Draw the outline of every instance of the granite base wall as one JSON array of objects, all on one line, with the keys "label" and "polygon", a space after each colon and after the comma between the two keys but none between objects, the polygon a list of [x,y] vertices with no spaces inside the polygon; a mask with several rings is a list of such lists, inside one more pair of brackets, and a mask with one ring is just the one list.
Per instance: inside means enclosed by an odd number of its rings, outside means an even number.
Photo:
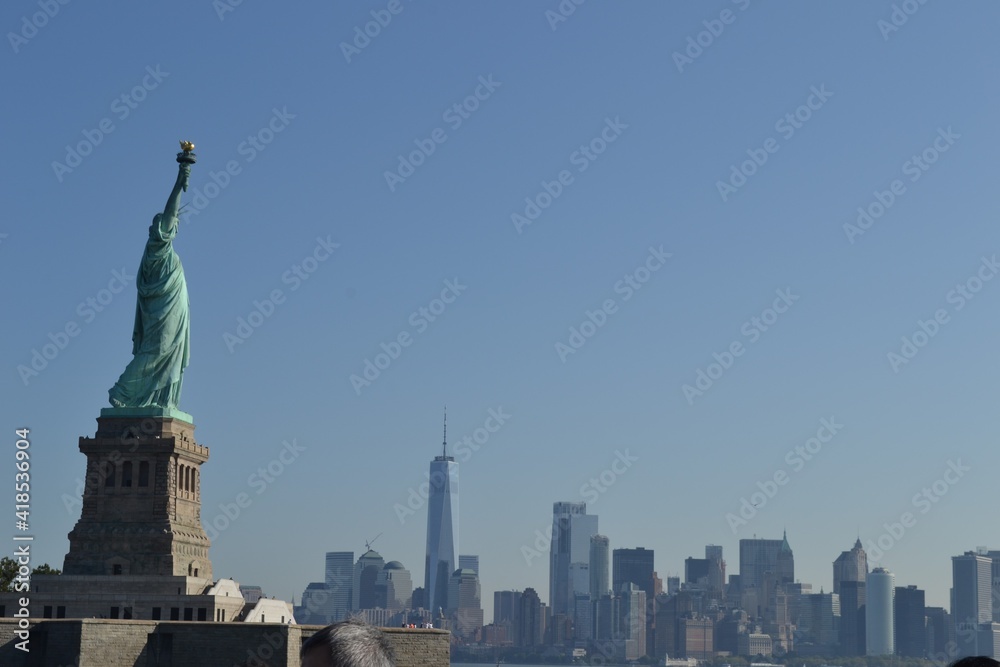
[{"label": "granite base wall", "polygon": [[[16,649],[18,620],[4,617],[0,622],[0,666],[9,667],[298,667],[301,643],[323,626],[258,623],[212,623],[99,619],[31,619],[29,653]],[[397,654],[397,667],[448,667],[450,660],[450,633],[442,630],[383,628]]]}]

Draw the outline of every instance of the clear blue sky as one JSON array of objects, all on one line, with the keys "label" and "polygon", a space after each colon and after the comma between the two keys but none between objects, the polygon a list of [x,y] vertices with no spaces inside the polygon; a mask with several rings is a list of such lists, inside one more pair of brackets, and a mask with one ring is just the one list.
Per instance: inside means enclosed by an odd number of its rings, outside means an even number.
[{"label": "clear blue sky", "polygon": [[[511,418],[461,465],[460,552],[481,555],[484,608],[492,615],[492,590],[533,586],[547,599],[547,554],[528,563],[521,552],[550,521],[553,501],[588,499],[613,547],[653,547],[660,576],[682,572],[684,558],[723,544],[731,573],[738,572],[738,538],[789,534],[800,580],[830,589],[832,560],[859,535],[868,544],[908,510],[916,519],[881,561],[904,584],[925,586],[930,604],[947,606],[951,556],[980,545],[1000,546],[995,534],[996,407],[1000,399],[1000,280],[976,283],[1000,248],[995,186],[1000,99],[994,86],[999,8],[991,2],[926,3],[891,33],[892,3],[587,2],[556,23],[559,2],[437,3],[407,1],[367,45],[345,56],[345,47],[389,2],[279,4],[247,1],[226,12],[206,0],[157,5],[69,3],[35,31],[25,26],[40,5],[20,0],[2,8],[4,39],[4,215],[0,219],[4,368],[0,388],[10,477],[14,427],[31,427],[36,559],[60,565],[80,509],[71,502],[85,465],[76,438],[92,434],[109,389],[130,358],[135,283],[115,295],[105,291],[117,270],[134,275],[152,215],[161,209],[175,177],[177,139],[197,142],[187,218],[176,241],[192,296],[192,354],[182,400],[212,458],[203,468],[203,519],[244,491],[254,502],[212,545],[215,572],[288,598],[322,576],[325,550],[363,550],[366,538],[422,580],[426,517],[423,507],[401,521],[393,507],[418,487],[441,442],[441,407],[447,403],[452,440],[469,435],[500,407]],[[779,470],[787,481],[735,535],[725,517]],[[40,373],[23,381],[18,369],[70,322],[80,330]],[[350,379],[403,332],[409,343],[373,383],[356,390]],[[556,347],[610,298],[605,324],[563,361]],[[306,449],[258,494],[249,477],[278,456],[286,440]],[[905,365],[887,358],[939,310],[942,323]],[[240,344],[225,337],[276,289],[282,300]],[[949,460],[969,467],[932,506],[912,499],[944,475]],[[827,418],[844,425],[808,462],[795,455]],[[583,486],[613,465],[617,450],[637,458],[603,493]],[[860,234],[845,229],[878,192],[889,207]],[[319,239],[340,245],[303,280],[293,270],[317,250]],[[722,374],[708,366],[735,342],[742,353]],[[701,369],[718,377],[703,395],[684,394]],[[411,173],[399,160],[420,145],[435,147]],[[459,283],[449,305],[434,304],[448,281]],[[784,289],[783,314],[766,312]],[[951,291],[971,280],[972,300]],[[649,280],[634,292],[624,276]],[[911,163],[927,149],[933,164]],[[525,198],[547,206],[537,216]]]}]

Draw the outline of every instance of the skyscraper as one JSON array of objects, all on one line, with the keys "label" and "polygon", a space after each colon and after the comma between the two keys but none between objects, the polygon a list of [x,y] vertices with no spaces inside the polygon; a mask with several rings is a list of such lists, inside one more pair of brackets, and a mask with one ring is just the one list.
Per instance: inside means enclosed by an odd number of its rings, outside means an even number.
[{"label": "skyscraper", "polygon": [[725,598],[726,578],[726,563],[723,557],[723,547],[716,545],[706,545],[705,550],[705,557],[709,564],[708,573],[708,592],[711,598],[720,600]]},{"label": "skyscraper", "polygon": [[[631,583],[643,592],[642,600],[652,603],[655,599],[657,583],[655,579],[654,564],[654,551],[640,547],[632,549],[615,549],[612,553],[612,587],[623,599],[623,617],[625,614],[624,607],[627,603],[625,589]],[[641,655],[654,652],[656,614],[643,612],[645,628],[642,639],[649,642],[649,646],[643,646]],[[632,653],[626,648],[626,654]]]},{"label": "skyscraper", "polygon": [[[717,631],[714,638],[714,648],[720,652],[727,652],[734,655],[739,652],[739,636],[748,634],[753,629],[748,627],[748,618],[746,612],[742,610],[731,610],[717,623]],[[658,631],[657,636],[657,656],[666,654],[666,646],[664,642],[662,650]]]},{"label": "skyscraper", "polygon": [[710,563],[708,559],[689,557],[685,559],[685,583],[689,586],[697,586],[703,589],[707,589]]},{"label": "skyscraper", "polygon": [[841,619],[840,630],[840,643],[841,649],[845,655],[854,656],[864,655],[866,651],[866,635],[867,575],[865,581],[842,581],[840,596]]},{"label": "skyscraper", "polygon": [[910,657],[925,657],[927,650],[925,608],[925,592],[914,585],[905,587],[896,587],[894,595],[894,630],[896,655]]},{"label": "skyscraper", "polygon": [[302,594],[300,604],[294,608],[294,615],[298,622],[319,625],[325,625],[330,623],[331,611],[330,607],[331,599],[328,586],[323,582],[310,582]]},{"label": "skyscraper", "polygon": [[754,588],[759,590],[763,587],[766,573],[774,573],[776,583],[794,583],[794,558],[792,550],[787,540],[787,534],[783,532],[783,538],[779,540],[763,539],[741,539],[739,543],[740,553],[740,580],[743,590]]},{"label": "skyscraper", "polygon": [[646,614],[646,594],[642,588],[631,582],[624,582],[618,590],[621,598],[621,608],[622,636],[625,641],[625,652],[624,659],[629,661],[636,660],[646,655],[646,629],[647,625]]},{"label": "skyscraper", "polygon": [[608,537],[601,535],[595,535],[591,537],[590,558],[590,599],[593,604],[611,590],[609,578],[610,552],[610,543]]},{"label": "skyscraper", "polygon": [[866,630],[866,655],[893,655],[895,651],[894,632],[894,575],[886,569],[879,567],[869,573],[867,579]]},{"label": "skyscraper", "polygon": [[990,550],[986,555],[991,559],[992,567],[992,593],[993,623],[1000,622],[1000,551]]},{"label": "skyscraper", "polygon": [[574,614],[574,630],[573,637],[576,642],[585,642],[593,639],[593,607],[590,594],[589,593],[577,593]]},{"label": "skyscraper", "polygon": [[723,547],[720,545],[705,545],[705,558],[712,560],[723,560]]},{"label": "skyscraper", "polygon": [[975,637],[981,624],[991,623],[993,619],[992,588],[992,559],[984,555],[969,551],[960,556],[952,556],[953,570],[953,601],[951,613],[959,646],[958,657],[965,657],[979,654]]},{"label": "skyscraper", "polygon": [[382,556],[373,550],[370,549],[360,557],[354,567],[352,593],[352,610],[372,609],[380,607],[384,609],[384,595],[379,595],[376,589],[379,575],[386,565]]},{"label": "skyscraper", "polygon": [[610,591],[605,594],[594,604],[593,621],[594,635],[597,640],[604,642],[616,639],[620,636],[621,616],[621,599],[619,595]]},{"label": "skyscraper", "polygon": [[353,594],[353,584],[354,552],[327,552],[325,558],[325,582],[331,597],[331,621],[337,621],[345,619],[352,608]]},{"label": "skyscraper", "polygon": [[774,650],[789,652],[794,651],[794,626],[791,622],[791,596],[787,589],[793,585],[789,583],[779,583],[776,576],[772,573],[766,573],[764,588],[767,593],[762,611],[763,611],[764,631],[772,637]]},{"label": "skyscraper", "polygon": [[573,618],[575,611],[577,593],[590,594],[590,578],[589,567],[591,538],[598,533],[598,516],[586,514],[586,502],[556,502],[553,506],[553,524],[550,551],[550,595],[551,615],[554,619],[559,615],[566,618]]},{"label": "skyscraper", "polygon": [[926,627],[928,652],[935,660],[942,661],[946,660],[948,655],[948,644],[954,640],[954,626],[952,622],[950,613],[941,607],[925,607]]},{"label": "skyscraper", "polygon": [[676,642],[679,648],[679,654],[702,661],[709,660],[714,657],[714,626],[713,619],[697,614],[676,620]]},{"label": "skyscraper", "polygon": [[[797,582],[790,584],[783,584],[788,600],[788,621],[798,627],[805,605],[810,603],[807,597],[813,594],[812,585],[808,583]],[[833,643],[837,643],[838,638],[835,638]]]},{"label": "skyscraper", "polygon": [[452,575],[449,581],[449,614],[454,623],[452,627],[453,632],[464,640],[471,640],[483,625],[484,616],[481,604],[480,584],[476,573],[470,569],[458,569]]},{"label": "skyscraper", "polygon": [[445,414],[444,436],[441,455],[434,458],[430,465],[426,556],[425,561],[425,594],[427,607],[436,618],[439,609],[449,608],[448,598],[449,580],[457,565],[459,471],[455,458],[447,455],[446,418]]},{"label": "skyscraper", "polygon": [[654,596],[653,584],[654,562],[654,551],[641,547],[636,548],[625,548],[613,550],[612,561],[612,585],[615,591],[620,593],[624,584],[632,583],[639,587],[646,595],[646,599],[652,600]]},{"label": "skyscraper", "polygon": [[[413,588],[410,572],[398,561],[391,561],[385,565],[376,580],[376,584],[382,608],[398,611],[411,608]],[[384,601],[380,599],[384,596]]]},{"label": "skyscraper", "polygon": [[1000,656],[1000,623],[991,623],[981,624],[977,636],[977,653],[980,655],[993,658]]},{"label": "skyscraper", "polygon": [[468,569],[474,571],[478,577],[480,573],[479,564],[479,555],[464,555],[460,554],[458,557],[458,569]]},{"label": "skyscraper", "polygon": [[497,624],[505,622],[510,622],[516,629],[518,615],[522,591],[510,590],[508,591],[496,591],[494,594],[494,610],[493,623]]},{"label": "skyscraper", "polygon": [[420,609],[426,610],[425,588],[421,587],[414,587],[411,602],[411,608],[415,610]]},{"label": "skyscraper", "polygon": [[659,576],[655,570],[652,575],[652,588],[654,595],[654,597],[663,593],[663,579]]},{"label": "skyscraper", "polygon": [[685,656],[685,647],[681,645],[682,638],[679,626],[682,619],[696,617],[700,603],[697,594],[691,591],[681,590],[676,595],[662,596],[654,602],[656,626],[653,654],[658,658],[666,656]]},{"label": "skyscraper", "polygon": [[814,594],[808,593],[800,595],[799,608],[799,624],[797,624],[796,649],[800,642],[810,642],[817,647],[823,647],[824,654],[831,654],[838,645],[841,615],[839,594],[833,593],[820,593]]},{"label": "skyscraper", "polygon": [[519,647],[529,648],[541,645],[545,629],[545,620],[542,606],[536,591],[532,588],[526,588],[521,595],[519,602],[520,606],[515,635],[515,644]]},{"label": "skyscraper", "polygon": [[862,582],[866,581],[868,571],[866,554],[859,537],[851,550],[842,552],[833,563],[833,592],[839,594],[842,581],[853,581]]}]

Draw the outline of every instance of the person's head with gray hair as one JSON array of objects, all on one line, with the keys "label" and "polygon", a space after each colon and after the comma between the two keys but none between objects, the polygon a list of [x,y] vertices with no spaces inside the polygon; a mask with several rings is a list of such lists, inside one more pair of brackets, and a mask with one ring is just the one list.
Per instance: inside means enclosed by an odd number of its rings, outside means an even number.
[{"label": "person's head with gray hair", "polygon": [[358,619],[352,619],[324,627],[304,642],[300,654],[302,667],[395,667],[395,655],[393,649],[386,636],[378,629]]},{"label": "person's head with gray hair", "polygon": [[1000,662],[987,656],[969,656],[953,662],[949,667],[1000,667]]}]

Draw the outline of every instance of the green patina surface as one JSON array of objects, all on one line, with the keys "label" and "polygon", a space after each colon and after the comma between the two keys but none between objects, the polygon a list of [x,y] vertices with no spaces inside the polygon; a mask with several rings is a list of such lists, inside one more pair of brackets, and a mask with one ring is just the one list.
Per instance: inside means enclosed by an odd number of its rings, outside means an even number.
[{"label": "green patina surface", "polygon": [[175,408],[168,408],[153,406],[145,407],[123,407],[101,408],[100,417],[157,417],[177,419],[193,425],[194,423],[192,415]]},{"label": "green patina surface", "polygon": [[186,151],[178,156],[179,170],[176,181],[163,212],[154,217],[137,276],[137,303],[133,335],[133,358],[109,392],[109,400],[114,409],[157,408],[174,411],[190,422],[190,415],[178,411],[184,371],[190,360],[190,323],[189,300],[183,267],[173,247],[173,240],[177,234],[180,193],[186,189],[194,156]]}]

